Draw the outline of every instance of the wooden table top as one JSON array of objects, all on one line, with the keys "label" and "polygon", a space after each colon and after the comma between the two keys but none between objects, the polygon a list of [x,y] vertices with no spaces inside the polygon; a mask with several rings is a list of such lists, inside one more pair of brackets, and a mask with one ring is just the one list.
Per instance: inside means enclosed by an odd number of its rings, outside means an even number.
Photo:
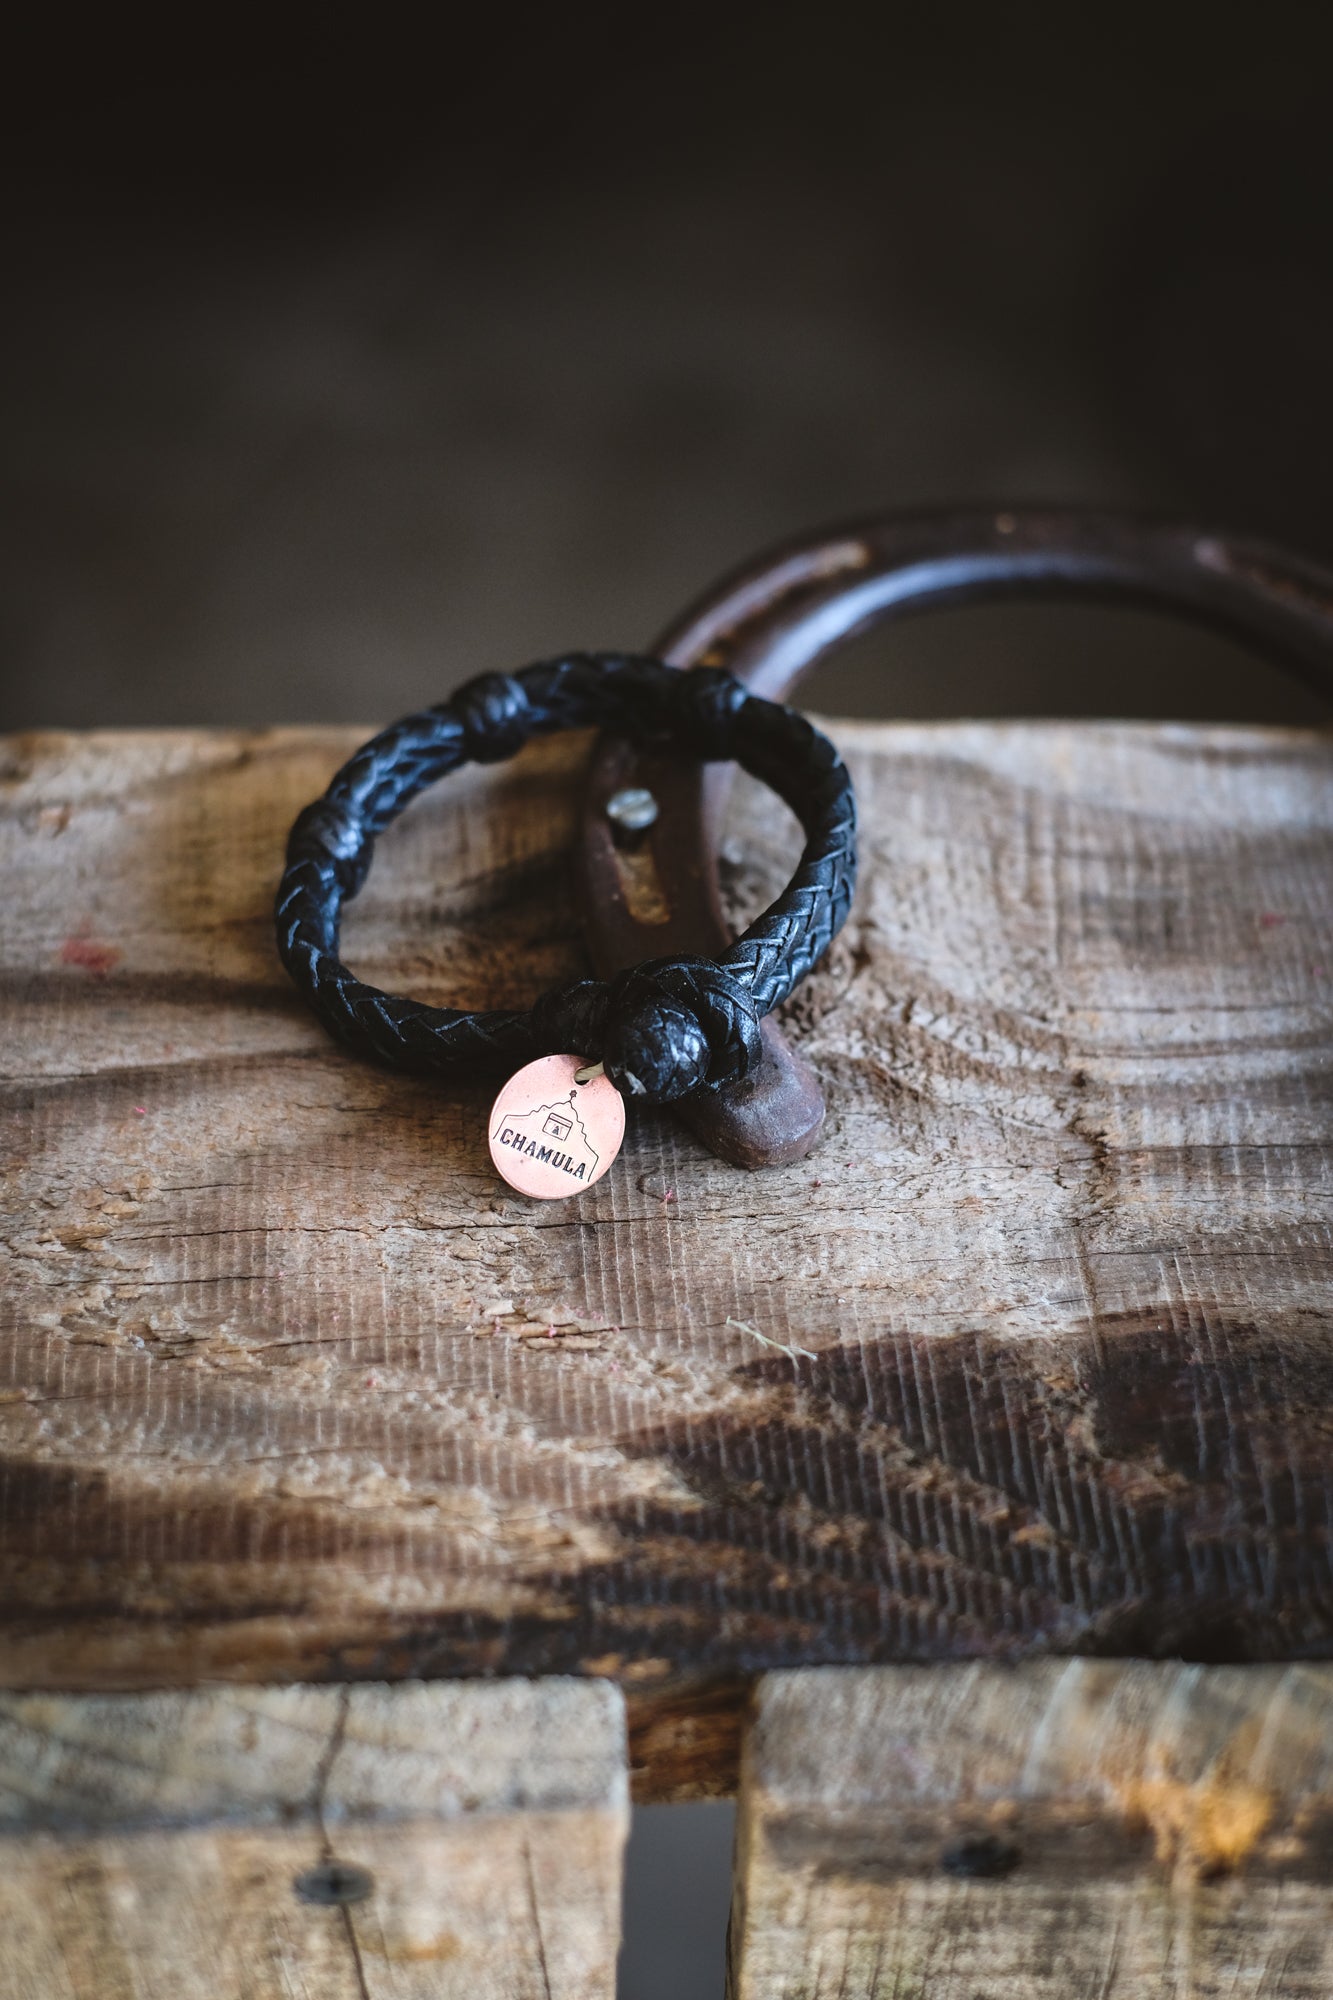
[{"label": "wooden table top", "polygon": [[[532,1206],[497,1182],[486,1154],[487,1089],[388,1075],[341,1052],[302,1009],[274,957],[269,914],[287,823],[361,737],[343,729],[10,738],[0,771],[5,1286],[0,1364],[0,1686],[126,1688],[199,1682],[581,1671],[618,1676],[633,1695],[649,1789],[704,1789],[739,1678],[766,1666],[1088,1652],[1266,1660],[1327,1654],[1333,1642],[1333,738],[1315,732],[1178,726],[833,724],[859,786],[863,881],[846,931],[783,1016],[826,1088],[830,1120],[820,1150],[800,1164],[751,1176],[712,1160],[666,1113],[634,1111],[617,1166],[570,1203]],[[464,1005],[521,1003],[583,963],[565,867],[587,739],[567,739],[438,787],[389,832],[344,932],[348,960],[378,984]],[[737,793],[724,871],[735,912],[757,908],[791,866],[795,825],[748,783]]]}]

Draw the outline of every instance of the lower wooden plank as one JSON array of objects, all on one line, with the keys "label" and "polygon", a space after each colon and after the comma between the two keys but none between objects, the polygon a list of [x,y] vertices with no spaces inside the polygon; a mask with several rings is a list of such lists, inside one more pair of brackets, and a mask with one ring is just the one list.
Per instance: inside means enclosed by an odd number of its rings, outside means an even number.
[{"label": "lower wooden plank", "polygon": [[1050,1660],[1007,1669],[992,1665],[807,1671],[770,1675],[759,1684],[745,1743],[729,1970],[731,2000],[1049,2000],[1325,2000],[1333,1990],[1333,1667],[1226,1667]]},{"label": "lower wooden plank", "polygon": [[612,2000],[628,1793],[623,1702],[610,1684],[551,1680],[538,1682],[229,1690],[96,1698],[11,1696],[0,1702],[0,1993],[15,2000],[416,2000]]}]

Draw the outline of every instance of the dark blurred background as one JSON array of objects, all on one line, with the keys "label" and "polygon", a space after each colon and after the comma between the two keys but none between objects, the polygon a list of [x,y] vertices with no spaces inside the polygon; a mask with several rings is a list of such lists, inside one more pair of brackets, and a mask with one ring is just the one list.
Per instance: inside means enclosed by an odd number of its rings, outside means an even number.
[{"label": "dark blurred background", "polygon": [[[2,725],[6,726],[377,721],[441,695],[465,676],[574,646],[640,646],[719,572],[772,539],[857,512],[956,501],[1083,501],[1171,510],[1278,539],[1333,562],[1333,145],[1328,8],[1020,10],[963,3],[946,8],[689,7],[287,17],[197,13],[173,26],[57,16],[14,47],[4,153]],[[894,715],[1055,713],[1326,720],[1314,698],[1218,641],[1133,613],[1014,606],[950,615],[861,640],[808,690],[830,712]],[[717,1994],[730,1820],[722,1807],[638,1815],[627,1892],[626,2000]]]},{"label": "dark blurred background", "polygon": [[[720,571],[773,538],[859,511],[958,500],[1083,500],[1177,510],[1333,557],[1333,177],[1327,9],[1096,10],[765,8],[496,10],[486,15],[195,16],[173,28],[56,20],[16,67],[5,179],[3,716],[9,726],[388,718],[470,675],[571,646],[641,645]],[[824,709],[887,714],[1069,712],[1313,718],[1315,702],[1219,644],[1136,615],[1029,608],[954,614],[860,643],[808,696]]]}]

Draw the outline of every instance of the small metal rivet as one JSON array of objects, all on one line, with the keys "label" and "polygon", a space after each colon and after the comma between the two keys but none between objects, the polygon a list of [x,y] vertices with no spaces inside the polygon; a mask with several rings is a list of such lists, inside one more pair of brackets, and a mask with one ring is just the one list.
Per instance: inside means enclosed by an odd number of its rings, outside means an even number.
[{"label": "small metal rivet", "polygon": [[628,787],[615,792],[607,802],[606,813],[615,826],[626,833],[642,833],[656,822],[659,811],[658,802],[651,791],[642,787]]},{"label": "small metal rivet", "polygon": [[950,1875],[967,1879],[993,1879],[1008,1875],[1019,1863],[1021,1850],[1013,1843],[991,1834],[962,1839],[946,1848],[940,1858],[940,1866]]},{"label": "small metal rivet", "polygon": [[374,1880],[370,1872],[355,1864],[330,1859],[298,1875],[293,1882],[293,1889],[298,1899],[306,1903],[324,1906],[344,1906],[365,1901],[373,1894]]}]

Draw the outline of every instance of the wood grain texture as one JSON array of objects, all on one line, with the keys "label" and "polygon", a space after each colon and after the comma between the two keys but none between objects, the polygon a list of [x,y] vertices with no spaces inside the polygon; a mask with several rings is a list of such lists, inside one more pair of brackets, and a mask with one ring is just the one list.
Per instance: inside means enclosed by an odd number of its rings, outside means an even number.
[{"label": "wood grain texture", "polygon": [[[828,1098],[827,1136],[809,1161],[751,1176],[716,1162],[664,1114],[638,1112],[614,1172],[571,1204],[534,1208],[496,1183],[485,1155],[486,1088],[400,1078],[353,1060],[323,1037],[276,966],[268,916],[286,825],[359,738],[351,731],[28,738],[10,743],[2,786],[5,1341],[0,1356],[0,1684],[104,1688],[249,1680],[577,1670],[621,1677],[668,1786],[669,1688],[692,1672],[719,1689],[764,1666],[1088,1651],[1273,1659],[1329,1650],[1333,1091],[1333,750],[1318,733],[1143,727],[833,725],[856,775],[863,826],[862,886],[846,932],[785,1013]],[[583,963],[564,873],[586,743],[565,739],[437,788],[387,833],[347,929],[348,958],[379,984],[472,1005],[522,1001]],[[784,812],[752,786],[738,793],[724,872],[738,918],[787,876],[794,840]]]},{"label": "wood grain texture", "polygon": [[729,1968],[730,2000],[1065,2000],[1217,2000],[1245,1995],[1321,2000],[1333,1989],[1333,1669],[1032,1661],[1015,1670],[989,1664],[781,1673],[759,1681],[744,1754]]},{"label": "wood grain texture", "polygon": [[[613,1996],[627,1802],[623,1701],[608,1684],[547,1682],[212,1690],[158,1695],[8,1696],[0,1705],[0,1990],[15,2000],[315,2000],[581,2000]],[[362,1871],[360,1899],[340,1904],[312,1901],[331,1868]]]}]

